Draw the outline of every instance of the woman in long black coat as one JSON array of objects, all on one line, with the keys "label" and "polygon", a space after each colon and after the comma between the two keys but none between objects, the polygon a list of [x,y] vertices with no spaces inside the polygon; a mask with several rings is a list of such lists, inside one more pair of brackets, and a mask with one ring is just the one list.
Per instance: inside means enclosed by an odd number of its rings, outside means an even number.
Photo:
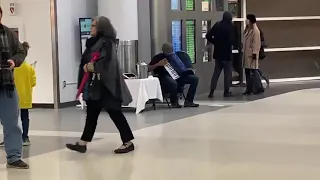
[{"label": "woman in long black coat", "polygon": [[[116,32],[109,19],[102,16],[94,19],[92,23],[91,32],[92,37],[87,42],[85,51],[82,57],[81,64],[79,70],[79,83],[81,80],[85,72],[90,72],[90,78],[85,87],[86,87],[83,93],[87,106],[87,113],[86,124],[80,141],[74,144],[66,144],[67,148],[81,153],[85,153],[87,149],[87,143],[92,141],[93,136],[95,132],[99,115],[102,109],[105,109],[109,114],[119,131],[122,141],[122,146],[114,151],[116,154],[127,153],[134,150],[134,144],[131,142],[134,138],[126,119],[121,110],[121,105],[128,105],[132,100],[131,95],[125,83],[119,68],[116,52]],[[97,52],[101,53],[98,61],[94,62],[90,62],[92,54]]]}]

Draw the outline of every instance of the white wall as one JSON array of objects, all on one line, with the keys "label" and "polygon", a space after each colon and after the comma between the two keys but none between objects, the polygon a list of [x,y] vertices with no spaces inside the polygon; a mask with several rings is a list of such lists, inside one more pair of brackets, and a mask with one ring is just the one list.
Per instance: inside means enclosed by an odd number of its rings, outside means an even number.
[{"label": "white wall", "polygon": [[117,31],[119,40],[138,40],[138,15],[137,0],[98,0],[98,8],[99,16],[105,16],[109,18]]},{"label": "white wall", "polygon": [[19,28],[21,41],[29,41],[31,48],[27,57],[26,60],[31,63],[35,61],[38,61],[36,69],[37,77],[37,85],[34,90],[33,102],[36,103],[52,104],[54,102],[53,97],[53,79],[52,56],[51,31],[50,16],[50,0],[16,0],[16,16],[9,16],[8,14],[9,0],[1,0],[1,6],[4,12],[3,17],[3,24],[9,27],[14,28]]},{"label": "white wall", "polygon": [[77,84],[69,85],[65,88],[63,86],[63,81],[66,81],[68,83],[76,83],[78,78],[78,69],[80,62],[81,58],[80,41],[79,22],[79,18],[92,17],[97,16],[97,0],[57,0],[57,13],[58,35],[59,66],[60,95],[60,103],[70,102],[75,100],[75,95],[77,91]]},{"label": "white wall", "polygon": [[[75,95],[77,89],[77,85],[70,85],[63,89],[63,81],[70,83],[76,83],[81,55],[80,48],[80,41],[78,20],[82,17],[93,17],[99,14],[110,18],[118,33],[118,37],[122,40],[138,40],[138,23],[137,0],[57,0],[58,43],[59,59],[60,103],[74,101]],[[19,28],[20,32],[20,41],[26,40],[30,43],[31,47],[29,54],[26,60],[30,62],[38,61],[36,69],[37,77],[37,85],[34,90],[34,96],[33,103],[51,104],[54,103],[53,81],[52,52],[50,12],[50,0],[15,0],[16,4],[16,16],[8,16],[9,0],[0,0],[4,12],[3,19],[3,23],[10,27]]]}]

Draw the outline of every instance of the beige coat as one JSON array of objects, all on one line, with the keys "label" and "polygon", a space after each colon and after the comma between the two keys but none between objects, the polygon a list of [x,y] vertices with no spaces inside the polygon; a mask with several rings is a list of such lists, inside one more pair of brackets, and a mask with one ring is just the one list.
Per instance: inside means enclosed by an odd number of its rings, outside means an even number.
[{"label": "beige coat", "polygon": [[[259,69],[259,53],[261,46],[260,32],[257,26],[255,25],[251,28],[247,27],[244,33],[244,37],[243,54],[243,67],[247,69]],[[253,54],[257,54],[256,59],[253,59]]]}]

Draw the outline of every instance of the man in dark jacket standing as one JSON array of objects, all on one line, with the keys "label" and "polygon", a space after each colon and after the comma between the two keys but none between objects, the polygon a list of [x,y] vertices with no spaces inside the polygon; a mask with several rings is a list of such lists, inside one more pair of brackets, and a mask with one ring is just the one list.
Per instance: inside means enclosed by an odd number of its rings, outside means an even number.
[{"label": "man in dark jacket standing", "polygon": [[211,83],[211,88],[208,98],[212,98],[215,90],[222,70],[224,70],[224,97],[228,97],[232,96],[230,89],[232,74],[232,47],[234,43],[234,27],[232,21],[232,14],[229,12],[224,12],[222,21],[216,23],[208,33],[207,32],[206,38],[210,43],[214,45],[214,52],[213,57],[215,60],[215,67]]},{"label": "man in dark jacket standing", "polygon": [[28,169],[29,165],[25,163],[21,160],[22,144],[22,132],[18,124],[18,99],[14,84],[13,69],[21,65],[25,58],[26,54],[23,48],[18,39],[17,35],[7,27],[1,23],[2,15],[2,10],[0,6],[0,73],[0,119],[3,126],[4,140],[4,144],[7,156],[7,168]]}]

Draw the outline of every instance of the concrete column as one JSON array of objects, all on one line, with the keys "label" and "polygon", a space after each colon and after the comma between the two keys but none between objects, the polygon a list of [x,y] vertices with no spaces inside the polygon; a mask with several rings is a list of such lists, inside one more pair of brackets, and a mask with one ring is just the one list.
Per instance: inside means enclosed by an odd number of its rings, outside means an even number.
[{"label": "concrete column", "polygon": [[121,40],[138,40],[138,13],[137,0],[98,0],[98,15],[101,16],[105,16],[109,18],[117,31],[118,37]]}]

